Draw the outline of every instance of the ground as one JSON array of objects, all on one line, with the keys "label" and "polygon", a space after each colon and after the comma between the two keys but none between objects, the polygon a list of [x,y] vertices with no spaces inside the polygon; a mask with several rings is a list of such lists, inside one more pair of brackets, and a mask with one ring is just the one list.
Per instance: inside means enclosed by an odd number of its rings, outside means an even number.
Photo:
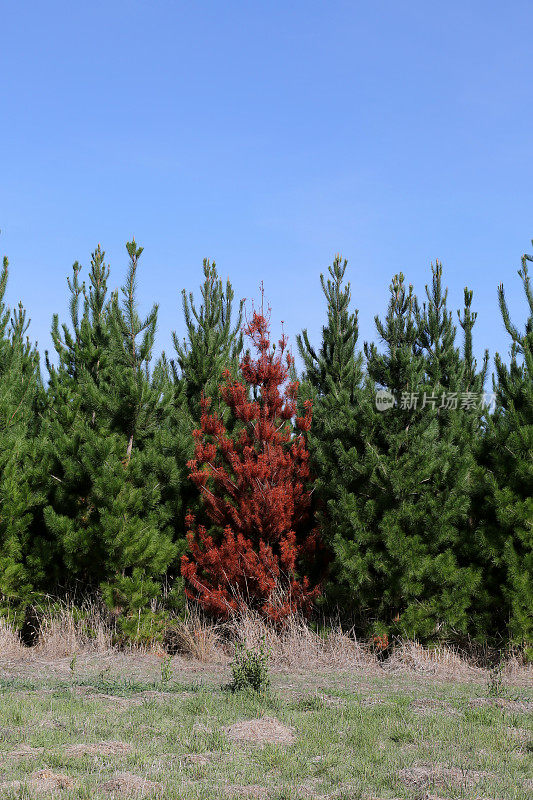
[{"label": "ground", "polygon": [[516,800],[533,796],[533,688],[524,680],[490,686],[482,671],[451,679],[399,669],[391,670],[378,664],[345,670],[301,669],[273,672],[270,694],[259,697],[225,690],[229,677],[228,664],[206,665],[175,657],[168,682],[162,681],[161,660],[151,654],[110,654],[46,660],[34,656],[2,662],[0,669],[0,798],[7,800],[18,798],[162,798],[189,800],[221,798],[316,799],[455,798]]}]

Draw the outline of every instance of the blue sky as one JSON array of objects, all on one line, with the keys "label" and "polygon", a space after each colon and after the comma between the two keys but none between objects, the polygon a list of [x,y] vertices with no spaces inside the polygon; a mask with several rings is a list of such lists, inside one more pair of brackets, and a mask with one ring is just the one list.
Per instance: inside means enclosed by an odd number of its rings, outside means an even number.
[{"label": "blue sky", "polygon": [[531,54],[532,2],[342,2],[338,1],[190,2],[23,2],[0,5],[0,253],[9,255],[12,269],[8,297],[11,304],[22,298],[32,317],[32,337],[49,348],[51,312],[67,313],[66,278],[76,258],[86,266],[98,241],[111,261],[113,284],[121,283],[126,265],[124,242],[133,235],[145,248],[139,280],[142,306],[160,301],[159,348],[170,349],[170,330],[183,331],[180,290],[199,287],[203,256],[215,258],[223,276],[230,275],[238,296],[254,298],[263,279],[274,323],[283,320],[291,338],[305,325],[316,342],[325,313],[319,278],[338,250],[349,259],[354,305],[360,309],[361,339],[374,338],[373,315],[385,311],[390,276],[401,269],[421,294],[433,259],[443,260],[452,308],[461,307],[464,284],[471,286],[478,315],[476,349],[507,354],[509,342],[498,312],[496,286],[503,279],[514,318],[523,327],[526,309],[516,271],[533,235],[533,80]]}]

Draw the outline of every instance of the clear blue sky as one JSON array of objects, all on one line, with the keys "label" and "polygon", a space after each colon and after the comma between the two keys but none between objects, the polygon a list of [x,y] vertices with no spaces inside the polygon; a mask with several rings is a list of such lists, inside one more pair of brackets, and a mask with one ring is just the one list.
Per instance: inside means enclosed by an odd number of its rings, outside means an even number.
[{"label": "clear blue sky", "polygon": [[183,330],[179,290],[199,286],[203,256],[215,258],[223,276],[230,275],[238,296],[257,297],[259,281],[264,280],[274,323],[282,319],[291,338],[305,325],[316,341],[325,312],[318,277],[339,250],[348,258],[355,305],[360,308],[361,340],[374,337],[373,314],[385,311],[390,276],[402,269],[421,294],[433,259],[443,260],[452,308],[461,306],[463,285],[472,287],[478,316],[477,347],[508,354],[508,341],[498,312],[496,286],[503,279],[515,320],[523,326],[526,311],[516,271],[533,235],[533,73],[531,56],[532,2],[355,2],[296,0],[173,2],[21,2],[0,5],[0,253],[9,255],[12,267],[8,301],[23,299],[32,316],[32,335],[43,349],[50,346],[49,330],[52,311],[66,315],[66,277],[75,258],[88,265],[90,253],[100,241],[112,265],[112,283],[121,283],[126,265],[124,242],[133,235],[145,248],[140,283],[142,306],[160,301],[159,349],[170,349],[170,329]]}]

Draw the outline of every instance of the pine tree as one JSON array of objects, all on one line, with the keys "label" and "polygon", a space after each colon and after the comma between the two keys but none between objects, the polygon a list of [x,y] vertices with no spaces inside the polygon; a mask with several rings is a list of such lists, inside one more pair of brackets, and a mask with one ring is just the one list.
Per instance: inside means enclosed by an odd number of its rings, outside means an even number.
[{"label": "pine tree", "polygon": [[529,308],[529,314],[523,333],[512,323],[502,283],[498,288],[498,299],[505,328],[511,339],[510,362],[508,367],[498,353],[495,357],[496,376],[493,380],[496,397],[495,413],[488,421],[486,435],[479,450],[479,472],[478,520],[490,566],[486,576],[487,591],[490,601],[492,632],[509,637],[517,643],[531,642],[533,638],[533,621],[531,612],[533,607],[533,291],[527,263],[533,260],[532,256],[524,255],[519,273]]},{"label": "pine tree", "polygon": [[[404,527],[405,520],[413,511],[412,507],[401,509],[411,492],[418,495],[421,478],[419,465],[425,454],[430,454],[434,436],[430,430],[424,438],[419,421],[415,429],[411,411],[399,404],[383,414],[375,413],[363,430],[364,449],[357,454],[361,462],[357,471],[365,479],[345,496],[346,519],[337,519],[333,541],[339,582],[348,590],[351,603],[358,611],[358,623],[367,631],[373,625],[376,631],[380,630],[380,624],[390,631],[392,621],[404,612],[405,573],[409,571],[413,558],[418,561],[419,553],[413,551],[411,537]],[[391,295],[385,324],[376,316],[376,327],[386,350],[382,355],[375,345],[365,345],[369,376],[374,387],[387,390],[395,398],[418,392],[424,380],[424,361],[419,351],[415,318],[417,304],[411,287],[406,290],[403,275],[394,276],[391,288]],[[417,458],[413,459],[413,448],[418,449]]]},{"label": "pine tree", "polygon": [[[304,364],[302,395],[311,397],[314,403],[312,425],[308,435],[308,444],[315,481],[315,493],[321,532],[327,546],[335,554],[335,540],[339,535],[346,538],[351,536],[351,510],[355,497],[363,492],[368,476],[367,466],[363,458],[365,443],[364,430],[371,428],[374,411],[370,393],[365,385],[362,365],[363,357],[358,347],[358,331],[357,312],[350,311],[351,295],[350,283],[343,284],[348,262],[337,255],[329,269],[329,277],[319,276],[327,305],[327,323],[322,329],[322,342],[318,351],[311,345],[306,329],[297,338],[298,348]],[[354,613],[351,590],[342,579],[343,569],[334,557],[330,567],[330,579],[325,588],[325,598],[331,606],[349,606],[349,616]]]},{"label": "pine tree", "polygon": [[310,343],[306,329],[297,338],[297,345],[305,366],[305,376],[319,397],[324,397],[332,393],[348,391],[352,401],[362,383],[362,354],[357,351],[358,330],[357,311],[350,312],[351,290],[349,282],[343,287],[344,277],[348,262],[337,254],[332,265],[327,268],[330,276],[327,281],[322,273],[320,277],[321,285],[327,304],[327,325],[322,328],[322,342],[318,355]]},{"label": "pine tree", "polygon": [[[473,355],[473,328],[478,315],[470,309],[474,293],[465,286],[463,316],[457,312],[460,325],[464,332],[463,354],[456,345],[456,329],[452,321],[452,312],[447,309],[448,288],[444,288],[442,280],[443,274],[442,264],[437,260],[435,265],[431,264],[432,278],[431,286],[426,285],[426,299],[421,310],[416,311],[420,345],[426,356],[426,377],[428,384],[436,389],[446,390],[447,394],[470,392],[474,394],[482,394],[488,365],[488,352],[485,351],[482,368],[478,373],[477,363]],[[439,415],[439,419],[442,424],[449,424],[452,416],[441,412],[456,410],[445,405]],[[458,409],[463,410],[461,400],[458,396]]]},{"label": "pine tree", "polygon": [[304,435],[311,425],[312,405],[308,402],[303,416],[296,418],[295,432],[291,421],[296,412],[298,385],[287,381],[292,358],[286,351],[287,341],[283,335],[277,349],[271,347],[268,322],[263,313],[254,312],[246,331],[258,356],[254,361],[248,351],[241,362],[242,381],[234,378],[226,369],[220,392],[223,401],[231,413],[231,434],[220,413],[210,413],[210,399],[202,399],[201,430],[195,431],[195,457],[190,463],[191,477],[201,493],[203,508],[211,524],[211,530],[200,524],[196,530],[193,515],[188,518],[190,553],[182,557],[182,572],[187,582],[189,596],[199,601],[209,612],[223,616],[245,607],[254,608],[270,620],[280,621],[297,609],[307,612],[319,591],[313,575],[308,570],[316,556],[318,541],[309,513],[311,501],[308,458]]},{"label": "pine tree", "polygon": [[[431,388],[432,395],[438,398],[437,420],[439,428],[439,445],[446,459],[443,463],[443,503],[450,513],[447,530],[442,524],[443,541],[447,541],[448,555],[458,569],[468,569],[470,599],[462,597],[463,610],[458,617],[459,604],[454,608],[454,598],[441,599],[441,608],[448,604],[447,618],[443,628],[451,634],[458,635],[467,633],[480,640],[486,635],[488,621],[486,615],[487,597],[483,582],[487,564],[476,531],[474,508],[476,501],[475,454],[483,433],[486,410],[484,403],[484,386],[488,364],[488,354],[486,350],[480,370],[473,355],[473,330],[477,316],[472,310],[473,292],[465,286],[463,313],[457,312],[458,320],[464,334],[462,353],[456,345],[456,329],[452,321],[452,312],[447,309],[447,289],[443,285],[442,264],[438,261],[432,266],[432,284],[426,287],[426,300],[417,316],[420,344],[426,359],[426,381]],[[437,519],[434,524],[438,530],[441,526],[441,519]]]},{"label": "pine tree", "polygon": [[227,280],[225,289],[218,275],[215,262],[204,259],[203,265],[204,281],[201,288],[202,302],[198,309],[195,304],[193,294],[183,290],[183,310],[187,331],[187,338],[181,342],[174,331],[172,335],[178,364],[173,364],[176,384],[181,380],[191,418],[197,426],[201,416],[201,395],[218,398],[218,388],[223,371],[228,368],[235,371],[242,348],[242,339],[241,328],[244,299],[239,302],[236,324],[232,324],[234,292],[231,283]]},{"label": "pine tree", "polygon": [[[463,527],[468,513],[468,492],[461,491],[454,472],[459,449],[450,412],[446,424],[439,411],[442,389],[455,386],[458,392],[464,370],[454,342],[455,333],[441,285],[441,267],[436,265],[427,304],[421,310],[411,287],[406,288],[403,275],[394,276],[387,315],[384,323],[376,316],[376,326],[385,351],[365,344],[368,374],[373,394],[384,389],[395,405],[385,411],[375,411],[362,388],[349,405],[350,415],[335,406],[329,426],[336,431],[336,443],[324,465],[317,459],[318,487],[328,474],[327,531],[334,558],[332,567],[334,594],[351,612],[359,629],[368,632],[426,636],[467,630],[469,610],[480,579],[479,570],[471,567],[463,552]],[[465,455],[462,477],[469,462]]]},{"label": "pine tree", "polygon": [[5,257],[0,275],[0,615],[7,614],[22,624],[25,606],[32,600],[36,588],[41,588],[45,574],[50,565],[50,552],[36,526],[42,500],[39,493],[38,480],[39,464],[35,447],[42,396],[38,352],[25,337],[29,323],[22,305],[16,309],[10,319],[10,311],[3,302],[8,278],[8,261]]},{"label": "pine tree", "polygon": [[[142,250],[134,241],[126,244],[130,262],[126,283],[122,290],[122,303],[116,293],[108,296],[107,285],[109,271],[100,248],[93,253],[88,291],[79,281],[79,265],[75,264],[73,279],[69,283],[71,294],[71,329],[63,324],[61,337],[57,316],[54,320],[52,333],[59,358],[58,368],[50,364],[50,406],[48,440],[51,451],[51,485],[49,505],[45,511],[46,524],[59,543],[69,579],[81,581],[85,589],[100,587],[108,604],[120,615],[119,621],[125,633],[138,632],[142,611],[149,610],[151,601],[161,595],[160,582],[178,553],[175,541],[174,514],[179,505],[180,471],[165,426],[170,387],[164,369],[149,370],[157,323],[156,305],[143,321],[138,315],[136,296],[137,267]],[[79,306],[83,298],[83,313],[80,319]]]},{"label": "pine tree", "polygon": [[47,527],[55,539],[62,558],[64,575],[79,579],[90,590],[106,573],[106,550],[100,529],[100,506],[105,500],[95,494],[95,485],[103,467],[113,461],[108,421],[102,413],[97,414],[85,389],[91,377],[91,385],[100,385],[109,350],[110,336],[108,320],[109,304],[107,285],[110,270],[104,260],[105,255],[99,246],[92,255],[88,292],[79,280],[81,265],[75,261],[72,279],[67,279],[70,296],[69,306],[71,327],[66,324],[60,326],[58,316],[54,314],[51,333],[57,356],[56,366],[45,353],[49,375],[48,402],[45,436],[50,480],[45,519]]},{"label": "pine tree", "polygon": [[[180,470],[194,455],[193,431],[201,424],[201,396],[210,397],[223,413],[225,407],[219,403],[219,388],[224,370],[229,367],[233,374],[237,374],[239,358],[243,345],[241,327],[244,300],[240,301],[234,323],[234,291],[228,279],[225,286],[218,275],[215,262],[204,259],[203,264],[204,281],[201,287],[201,302],[199,308],[195,302],[193,294],[182,290],[182,304],[187,336],[181,342],[174,330],[172,334],[175,356],[166,367],[172,380],[172,399],[166,420],[169,437],[174,440],[174,452],[179,461]],[[200,497],[197,489],[192,481],[184,480],[180,489],[181,504],[175,520],[177,531],[185,530],[185,512],[197,513]],[[186,549],[183,538],[179,538],[180,557]]]}]

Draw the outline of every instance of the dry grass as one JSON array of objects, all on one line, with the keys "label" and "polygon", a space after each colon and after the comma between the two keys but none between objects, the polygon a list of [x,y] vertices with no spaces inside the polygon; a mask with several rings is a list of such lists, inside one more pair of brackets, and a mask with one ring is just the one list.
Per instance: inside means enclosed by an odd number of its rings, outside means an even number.
[{"label": "dry grass", "polygon": [[[482,667],[478,652],[476,657],[443,645],[428,648],[415,641],[397,641],[385,661],[379,662],[371,646],[357,639],[352,631],[343,631],[340,625],[330,626],[323,635],[314,631],[303,618],[294,615],[281,630],[266,623],[257,613],[249,612],[236,616],[223,625],[215,625],[196,608],[188,608],[184,619],[177,619],[168,627],[165,644],[168,651],[204,665],[225,663],[232,657],[235,644],[243,644],[248,648],[257,649],[263,642],[269,654],[273,670],[342,669],[363,668],[431,675],[444,679],[473,679],[487,681],[489,673]],[[103,607],[95,602],[86,602],[79,606],[67,602],[50,604],[35,609],[37,644],[32,648],[24,647],[14,626],[0,618],[0,661],[10,661],[31,657],[53,661],[80,655],[114,655],[119,649],[113,645],[115,634],[112,620]],[[533,664],[526,662],[522,651],[513,648],[503,657],[501,674],[503,682],[516,685],[530,685],[533,678]],[[151,649],[145,645],[134,645],[120,649],[143,653]]]},{"label": "dry grass", "polygon": [[235,741],[242,741],[246,743],[273,744],[292,744],[295,740],[294,730],[284,725],[274,718],[264,716],[256,719],[240,721],[223,729],[226,736]]},{"label": "dry grass", "polygon": [[9,752],[7,757],[11,759],[33,758],[33,757],[41,755],[44,751],[44,747],[38,747],[36,748],[23,743],[13,750]]},{"label": "dry grass", "polygon": [[230,798],[242,798],[245,800],[265,800],[271,796],[269,791],[266,788],[256,784],[244,785],[239,785],[236,784],[226,787],[224,796]]},{"label": "dry grass", "polygon": [[[311,629],[306,620],[298,616],[290,617],[283,629],[279,630],[268,624],[257,614],[247,612],[231,619],[223,628],[228,644],[238,643],[254,649],[264,643],[270,655],[270,663],[274,669],[349,669],[353,668],[378,669],[382,668],[388,671],[402,671],[446,679],[487,680],[488,670],[480,665],[479,657],[442,644],[437,646],[425,647],[417,641],[404,640],[395,642],[389,656],[385,661],[379,661],[371,644],[358,640],[353,631],[344,631],[340,624],[328,627],[326,634],[322,635]],[[518,685],[530,685],[533,678],[533,664],[526,662],[523,651],[513,648],[502,656],[502,678],[506,682]]]},{"label": "dry grass", "polygon": [[332,668],[348,668],[356,666],[370,666],[376,664],[375,658],[367,647],[357,640],[351,632],[346,633],[338,626],[329,631],[327,636],[321,636],[311,629],[303,618],[296,616],[291,617],[281,632],[268,625],[257,614],[249,613],[234,617],[226,626],[226,631],[230,640],[250,648],[258,648],[263,642],[270,655],[271,664],[275,667],[284,667],[292,669],[313,667]]},{"label": "dry grass", "polygon": [[114,629],[102,607],[92,602],[85,602],[79,608],[68,602],[58,605],[36,608],[36,616],[38,620],[38,635],[35,653],[48,658],[76,655],[83,652],[93,652],[102,653],[111,649],[113,645]]},{"label": "dry grass", "polygon": [[60,658],[86,652],[103,653],[113,648],[114,629],[104,610],[97,603],[87,602],[77,607],[68,602],[60,604],[56,603],[34,608],[36,646],[29,649],[23,645],[16,627],[0,617],[0,659],[4,660],[23,657],[31,654],[51,659]]},{"label": "dry grass", "polygon": [[27,797],[26,790],[38,795],[45,794],[56,796],[59,791],[66,789],[70,789],[74,784],[73,780],[67,775],[57,774],[48,769],[44,769],[34,773],[27,779],[23,781],[18,780],[11,783],[10,787],[20,797]]},{"label": "dry grass", "polygon": [[153,781],[148,780],[144,777],[127,772],[115,774],[112,778],[101,785],[102,790],[112,795],[112,797],[120,796],[129,797],[152,797],[161,793],[162,789],[161,784]]},{"label": "dry grass", "polygon": [[465,675],[481,674],[480,668],[471,665],[464,656],[452,648],[441,645],[435,647],[427,648],[416,641],[400,641],[395,646],[386,664],[387,669],[396,670],[405,670],[418,673],[436,675],[444,678]]},{"label": "dry grass", "polygon": [[210,623],[196,611],[188,611],[184,620],[177,620],[167,631],[166,643],[171,651],[194,659],[202,663],[216,663],[223,659],[224,654],[221,647],[220,632],[219,627]]},{"label": "dry grass", "polygon": [[504,660],[502,675],[503,679],[514,684],[522,684],[528,686],[533,685],[533,662],[526,662],[523,651],[520,651],[515,648],[511,648]]},{"label": "dry grass", "polygon": [[23,656],[24,652],[24,648],[17,633],[11,625],[5,620],[0,617],[0,659],[7,660]]},{"label": "dry grass", "polygon": [[408,787],[413,788],[425,788],[429,786],[439,786],[447,789],[454,785],[465,787],[475,785],[481,781],[495,778],[494,774],[472,770],[468,770],[455,768],[448,768],[438,764],[433,764],[429,765],[422,765],[400,770],[399,775],[400,780]]}]

